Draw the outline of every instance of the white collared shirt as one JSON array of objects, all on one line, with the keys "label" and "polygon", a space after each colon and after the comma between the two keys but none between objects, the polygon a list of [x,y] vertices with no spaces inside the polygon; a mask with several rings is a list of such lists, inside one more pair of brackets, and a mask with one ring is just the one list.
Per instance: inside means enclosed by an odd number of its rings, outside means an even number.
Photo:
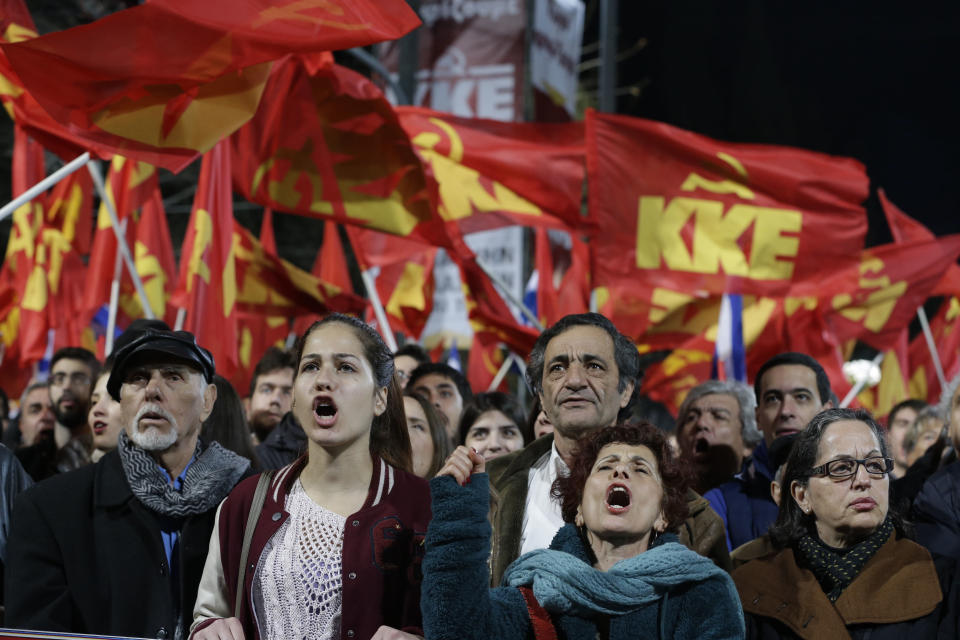
[{"label": "white collared shirt", "polygon": [[564,524],[561,513],[560,505],[550,498],[552,484],[560,472],[564,475],[569,474],[569,470],[559,453],[554,442],[549,453],[541,457],[528,471],[528,490],[523,518],[520,545],[520,555],[538,549],[548,548],[554,536]]}]

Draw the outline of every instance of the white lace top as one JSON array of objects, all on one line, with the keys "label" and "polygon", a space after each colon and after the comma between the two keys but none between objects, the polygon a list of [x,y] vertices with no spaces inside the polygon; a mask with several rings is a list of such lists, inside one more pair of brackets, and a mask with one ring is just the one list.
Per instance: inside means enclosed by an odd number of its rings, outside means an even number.
[{"label": "white lace top", "polygon": [[297,478],[285,502],[285,509],[290,515],[266,545],[255,573],[253,584],[254,609],[261,638],[265,640],[335,640],[340,638],[342,599],[342,549],[345,518],[318,505],[310,499]]}]

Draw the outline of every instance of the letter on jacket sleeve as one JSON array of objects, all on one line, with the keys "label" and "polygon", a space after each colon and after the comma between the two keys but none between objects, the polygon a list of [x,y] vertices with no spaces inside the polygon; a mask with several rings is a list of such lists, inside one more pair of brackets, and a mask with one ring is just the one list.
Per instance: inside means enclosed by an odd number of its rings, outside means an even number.
[{"label": "letter on jacket sleeve", "polygon": [[33,499],[34,491],[27,491],[19,496],[15,503],[8,543],[8,560],[5,578],[6,608],[4,626],[14,628],[53,631],[72,631],[81,628],[82,622],[73,618],[72,598],[67,582],[62,554],[47,517],[52,514],[42,512]]},{"label": "letter on jacket sleeve", "polygon": [[219,534],[220,529],[219,522],[223,502],[217,510],[204,568],[198,590],[197,598],[194,608],[193,622],[190,629],[190,637],[196,631],[208,625],[217,619],[233,617],[232,603],[229,602],[229,594],[224,575],[221,553]]}]

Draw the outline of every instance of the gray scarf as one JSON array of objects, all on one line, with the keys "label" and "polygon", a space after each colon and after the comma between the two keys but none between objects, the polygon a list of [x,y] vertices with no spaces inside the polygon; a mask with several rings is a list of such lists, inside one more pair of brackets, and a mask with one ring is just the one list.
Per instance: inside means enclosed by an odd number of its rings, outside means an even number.
[{"label": "gray scarf", "polygon": [[118,446],[118,450],[127,481],[133,493],[141,503],[154,512],[171,517],[182,517],[202,513],[216,507],[233,488],[250,466],[250,461],[214,442],[204,447],[198,442],[194,461],[189,467],[180,491],[175,490],[165,477],[154,458],[147,452],[132,443],[125,432],[121,431]]}]

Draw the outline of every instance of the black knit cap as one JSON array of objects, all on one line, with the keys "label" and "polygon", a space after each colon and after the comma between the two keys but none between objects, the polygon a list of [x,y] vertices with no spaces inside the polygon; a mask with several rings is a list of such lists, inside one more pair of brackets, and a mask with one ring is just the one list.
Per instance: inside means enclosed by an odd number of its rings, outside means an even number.
[{"label": "black knit cap", "polygon": [[119,391],[130,365],[140,360],[144,354],[152,353],[165,356],[181,362],[196,369],[203,374],[206,381],[212,383],[215,372],[214,360],[211,353],[198,345],[193,334],[185,331],[170,331],[148,328],[134,339],[121,347],[114,355],[114,363],[107,384],[107,390],[114,399],[119,401]]}]

